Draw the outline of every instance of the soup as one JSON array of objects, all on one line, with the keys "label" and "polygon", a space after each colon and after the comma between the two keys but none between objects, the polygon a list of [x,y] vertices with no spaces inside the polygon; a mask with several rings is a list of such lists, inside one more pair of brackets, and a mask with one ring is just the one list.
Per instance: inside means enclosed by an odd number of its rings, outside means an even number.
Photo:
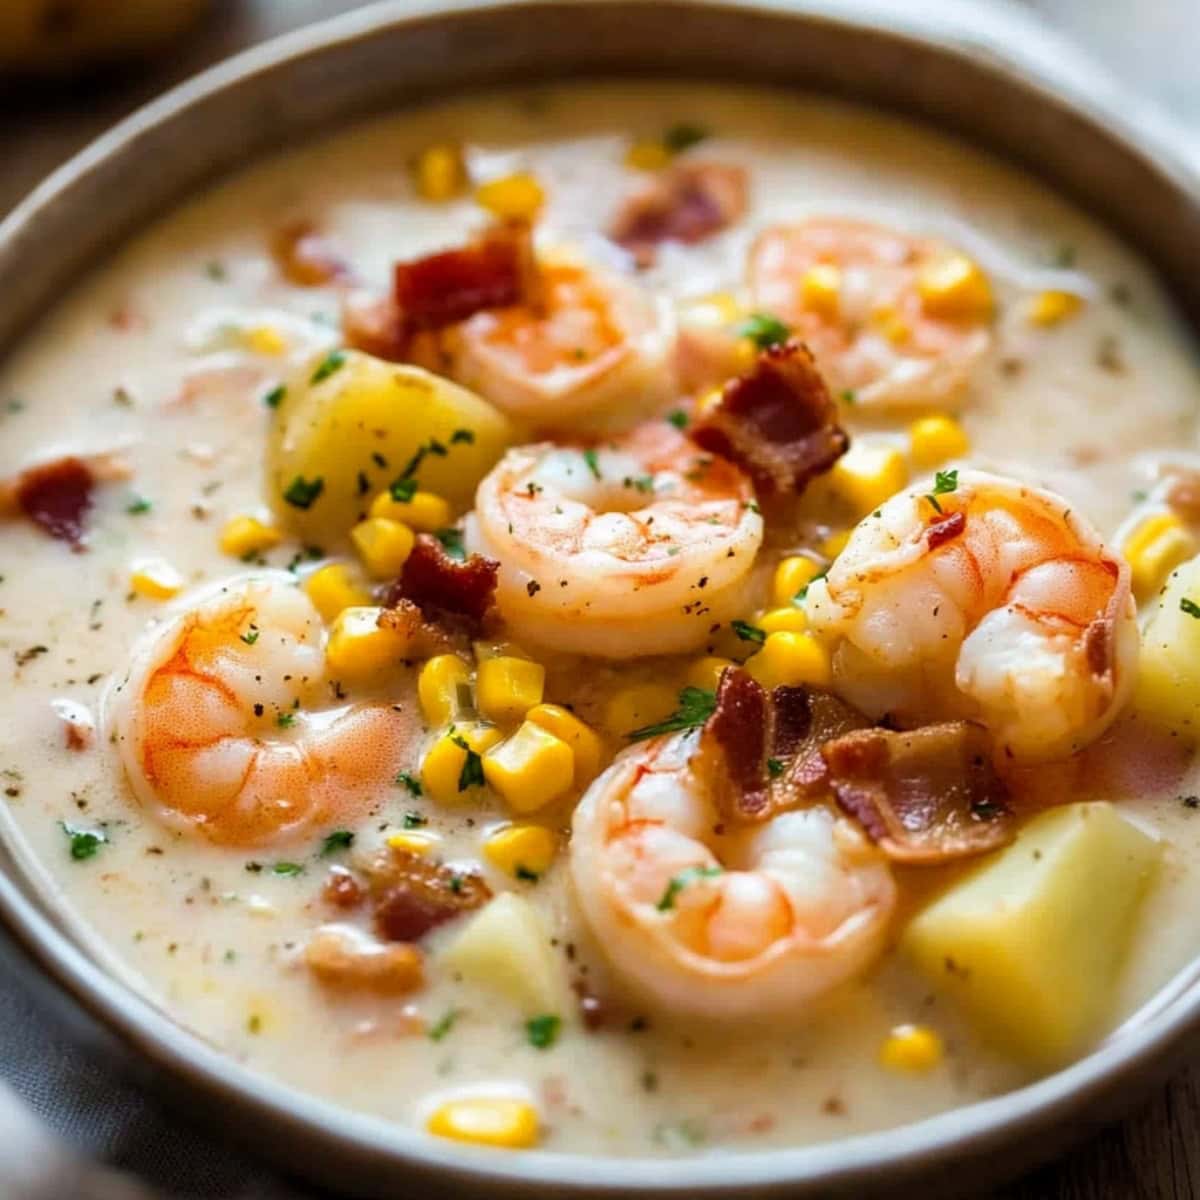
[{"label": "soup", "polygon": [[1143,263],[1087,218],[1025,177],[963,146],[872,112],[762,91],[624,82],[490,94],[382,119],[266,162],[208,191],[140,236],[57,307],[0,372],[1,640],[11,666],[0,722],[7,830],[37,881],[96,955],[178,1021],[254,1068],[340,1104],[471,1143],[622,1155],[709,1153],[818,1142],[934,1114],[1018,1086],[1087,1052],[1195,957],[1197,788],[1191,738],[1200,611],[1194,351]]}]

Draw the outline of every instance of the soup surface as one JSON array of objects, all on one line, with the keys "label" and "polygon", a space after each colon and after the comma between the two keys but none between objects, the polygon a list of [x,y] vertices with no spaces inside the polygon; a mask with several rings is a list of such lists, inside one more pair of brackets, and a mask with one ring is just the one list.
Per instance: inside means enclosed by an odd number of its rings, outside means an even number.
[{"label": "soup surface", "polygon": [[467,1141],[625,1155],[716,1152],[817,1142],[919,1118],[1010,1089],[1087,1051],[1196,956],[1198,806],[1190,737],[1200,593],[1190,594],[1200,494],[1191,466],[1199,379],[1193,350],[1144,264],[1093,222],[1030,180],[960,145],[868,111],[758,91],[623,83],[493,94],[381,119],[252,168],[150,228],[59,305],[0,368],[0,642],[10,683],[0,698],[0,756],[8,828],[31,872],[94,952],[179,1021],[256,1069],[347,1106]]}]

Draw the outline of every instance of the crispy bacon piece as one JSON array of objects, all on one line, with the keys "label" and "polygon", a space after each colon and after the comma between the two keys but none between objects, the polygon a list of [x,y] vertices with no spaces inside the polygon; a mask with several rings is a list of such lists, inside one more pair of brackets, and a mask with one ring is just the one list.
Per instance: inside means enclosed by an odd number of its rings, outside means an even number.
[{"label": "crispy bacon piece", "polygon": [[796,340],[764,350],[749,373],[727,383],[718,402],[696,422],[690,434],[699,445],[739,464],[750,474],[762,496],[799,495],[811,479],[828,470],[847,449],[850,440],[836,422],[836,407],[807,347]]},{"label": "crispy bacon piece", "polygon": [[374,925],[379,936],[389,941],[417,942],[436,927],[484,904],[493,894],[486,883],[479,875],[459,871],[411,852],[390,849],[365,864],[368,890],[374,906]]},{"label": "crispy bacon piece", "polygon": [[69,456],[26,469],[11,486],[11,504],[52,537],[66,542],[76,549],[82,548],[85,519],[93,504],[93,492],[97,481],[93,470],[81,457]]},{"label": "crispy bacon piece", "polygon": [[377,620],[377,626],[403,633],[412,659],[425,659],[460,648],[463,638],[458,635],[465,631],[453,629],[442,623],[428,619],[422,609],[410,600],[400,596],[391,606],[383,609]]},{"label": "crispy bacon piece", "polygon": [[352,909],[357,907],[367,898],[363,888],[348,869],[339,865],[331,867],[322,888],[321,897],[327,904],[340,909]]},{"label": "crispy bacon piece", "polygon": [[316,979],[324,985],[335,988],[372,991],[389,995],[405,994],[419,988],[424,982],[423,956],[419,948],[410,944],[376,944],[354,930],[336,927],[318,929],[309,940],[304,953],[305,963]]},{"label": "crispy bacon piece", "polygon": [[399,579],[388,588],[384,595],[384,602],[391,609],[405,600],[417,606],[425,618],[436,621],[447,615],[451,618],[463,618],[475,624],[480,623],[491,606],[496,585],[499,562],[474,553],[461,562],[451,557],[436,537],[428,534],[418,534],[413,549],[404,565]]},{"label": "crispy bacon piece", "polygon": [[346,345],[387,361],[395,362],[404,361],[409,340],[398,308],[392,296],[380,297],[364,291],[353,291],[343,296],[341,318],[343,340]]},{"label": "crispy bacon piece", "polygon": [[829,773],[829,785],[841,808],[861,824],[867,834],[892,860],[913,864],[940,863],[992,850],[1010,842],[1016,833],[1006,787],[994,770],[990,737],[982,726],[972,722],[952,721],[902,733],[876,728],[852,732],[825,744],[822,751]]},{"label": "crispy bacon piece", "polygon": [[281,274],[290,282],[302,287],[315,287],[349,279],[351,273],[345,260],[338,254],[329,240],[309,221],[298,221],[283,227],[271,239],[271,254]]},{"label": "crispy bacon piece", "polygon": [[659,244],[670,241],[692,244],[706,240],[741,218],[746,209],[747,195],[746,172],[741,167],[707,163],[680,163],[657,175],[649,187],[628,198],[618,214],[610,233],[612,239],[631,253],[639,267],[648,267],[654,262]]}]

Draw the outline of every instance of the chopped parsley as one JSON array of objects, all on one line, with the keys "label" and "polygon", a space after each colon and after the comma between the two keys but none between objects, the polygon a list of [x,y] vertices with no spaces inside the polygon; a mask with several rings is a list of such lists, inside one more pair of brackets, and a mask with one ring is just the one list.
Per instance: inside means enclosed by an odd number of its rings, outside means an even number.
[{"label": "chopped parsley", "polygon": [[344,350],[336,349],[329,352],[316,367],[310,379],[310,385],[319,384],[333,375],[345,364],[346,356]]},{"label": "chopped parsley", "polygon": [[812,584],[825,577],[828,573],[828,566],[817,574],[807,583],[800,587],[793,597],[792,604],[798,606],[802,605],[806,598],[809,590]]},{"label": "chopped parsley", "polygon": [[276,409],[280,406],[286,395],[286,385],[279,384],[266,393],[263,398],[263,402],[265,406],[272,409]]},{"label": "chopped parsley", "polygon": [[559,1016],[551,1014],[542,1014],[529,1019],[525,1024],[526,1036],[531,1046],[540,1049],[546,1049],[552,1046],[557,1039],[561,1028],[562,1022]]},{"label": "chopped parsley", "polygon": [[663,145],[673,154],[680,154],[710,137],[710,131],[705,127],[695,123],[683,121],[675,123],[666,129],[662,137]]},{"label": "chopped parsley", "polygon": [[522,863],[517,863],[515,871],[515,877],[520,881],[534,883],[539,882],[540,874],[526,867]]},{"label": "chopped parsley", "polygon": [[716,877],[722,874],[722,868],[718,866],[696,865],[685,869],[671,878],[656,906],[658,911],[668,911],[674,908],[676,899],[681,891],[691,884],[697,881]]},{"label": "chopped parsley", "polygon": [[276,862],[272,867],[272,873],[278,876],[285,877],[294,877],[303,873],[304,869],[303,865],[298,863],[287,861]]},{"label": "chopped parsley", "polygon": [[443,1015],[430,1029],[428,1033],[429,1038],[434,1041],[441,1041],[451,1032],[460,1014],[460,1010],[452,1008],[446,1011]]},{"label": "chopped parsley", "polygon": [[255,625],[251,624],[248,628],[246,632],[240,635],[240,640],[249,645],[254,645],[260,637],[260,631]]},{"label": "chopped parsley", "polygon": [[227,277],[226,269],[222,263],[216,260],[211,260],[205,266],[205,273],[209,279],[217,282],[224,281]]},{"label": "chopped parsley", "polygon": [[770,778],[777,778],[782,774],[785,768],[784,763],[780,760],[776,758],[768,758],[766,761],[767,770]]},{"label": "chopped parsley", "polygon": [[737,327],[737,334],[752,341],[758,349],[763,350],[786,342],[790,333],[789,327],[777,318],[768,313],[753,313]]},{"label": "chopped parsley", "polygon": [[462,735],[456,734],[451,736],[451,742],[465,751],[465,758],[458,777],[457,791],[462,792],[474,786],[482,786],[485,782],[482,765],[482,758],[476,751],[472,749]]},{"label": "chopped parsley", "polygon": [[355,834],[348,830],[335,830],[326,836],[323,840],[320,853],[322,857],[330,855],[349,848],[355,840]]},{"label": "chopped parsley", "polygon": [[288,486],[283,495],[284,501],[295,507],[307,510],[319,497],[324,489],[324,478],[319,476],[307,481],[302,475],[297,475]]},{"label": "chopped parsley", "polygon": [[622,486],[628,488],[632,488],[642,493],[648,494],[654,491],[654,475],[647,475],[638,477],[626,476],[622,482]]},{"label": "chopped parsley", "polygon": [[441,530],[435,531],[434,535],[440,543],[448,556],[457,561],[465,561],[467,556],[462,531],[454,527],[448,527]]},{"label": "chopped parsley", "polygon": [[421,796],[423,790],[420,781],[411,773],[407,771],[402,771],[397,774],[395,782],[399,786],[405,787],[412,796]]},{"label": "chopped parsley", "polygon": [[145,497],[140,495],[134,497],[127,505],[125,511],[131,515],[141,515],[150,512],[153,507],[152,501]]},{"label": "chopped parsley", "polygon": [[422,814],[414,811],[408,811],[403,815],[402,822],[403,828],[408,829],[415,829],[423,827],[428,823],[428,819]]},{"label": "chopped parsley", "polygon": [[602,479],[598,461],[598,454],[595,448],[589,448],[583,451],[583,458],[592,476],[597,480]]},{"label": "chopped parsley", "polygon": [[933,491],[925,497],[939,514],[943,511],[940,504],[935,497],[956,491],[958,484],[958,469],[949,470],[936,472]]},{"label": "chopped parsley", "polygon": [[855,390],[847,388],[842,390],[839,394],[839,398],[849,406],[854,406],[857,402],[857,394]]},{"label": "chopped parsley", "polygon": [[461,443],[466,444],[473,444],[475,440],[475,435],[474,431],[464,428],[459,428],[452,433],[450,439],[450,444],[452,445]]},{"label": "chopped parsley", "polygon": [[689,416],[683,409],[677,409],[669,413],[666,418],[669,423],[679,430],[685,429],[689,423]]},{"label": "chopped parsley", "polygon": [[731,629],[741,640],[758,644],[764,644],[767,635],[764,630],[741,619],[736,619],[731,622]]},{"label": "chopped parsley", "polygon": [[293,726],[295,721],[295,714],[291,712],[281,712],[277,714],[276,723],[280,728],[289,728]]},{"label": "chopped parsley", "polygon": [[687,730],[701,726],[716,709],[715,691],[688,686],[679,692],[679,706],[675,712],[661,721],[632,731],[626,736],[633,742],[668,733]]},{"label": "chopped parsley", "polygon": [[108,840],[107,834],[100,830],[85,830],[74,827],[63,821],[61,826],[69,841],[69,852],[72,860],[81,861],[92,858]]},{"label": "chopped parsley", "polygon": [[414,476],[396,478],[389,486],[389,494],[395,502],[406,503],[412,500],[418,488],[418,483]]},{"label": "chopped parsley", "polygon": [[1200,618],[1200,605],[1185,597],[1180,599],[1180,609],[1186,614],[1193,618]]}]

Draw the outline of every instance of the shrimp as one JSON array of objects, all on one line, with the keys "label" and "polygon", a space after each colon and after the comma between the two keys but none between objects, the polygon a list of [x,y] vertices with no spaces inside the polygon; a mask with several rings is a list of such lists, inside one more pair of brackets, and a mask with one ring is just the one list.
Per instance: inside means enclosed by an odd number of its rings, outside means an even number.
[{"label": "shrimp", "polygon": [[894,496],[858,525],[826,577],[809,585],[805,605],[811,629],[832,645],[834,689],[856,707],[877,719],[887,713],[904,724],[967,716],[986,724],[1005,758],[1037,762],[1065,756],[1097,738],[1115,718],[1133,683],[1139,644],[1128,564],[1105,546],[1096,532],[1062,497],[1003,477],[961,469],[950,492],[915,486]]},{"label": "shrimp", "polygon": [[804,1006],[864,970],[882,949],[897,897],[890,866],[855,827],[824,804],[785,812],[752,827],[725,833],[707,790],[691,767],[697,744],[695,731],[631,747],[592,783],[575,811],[569,861],[575,892],[591,929],[622,979],[673,1014],[722,1019],[789,1014],[802,1017]]},{"label": "shrimp", "polygon": [[500,561],[495,602],[517,638],[554,649],[616,659],[689,651],[701,645],[715,625],[743,610],[745,586],[764,532],[750,479],[728,460],[704,452],[666,421],[653,421],[595,447],[545,443],[512,449],[480,484],[466,532],[470,546]]},{"label": "shrimp", "polygon": [[417,335],[408,357],[476,391],[514,417],[540,429],[606,432],[626,427],[658,409],[674,395],[673,366],[674,330],[668,307],[625,279],[561,256],[544,261],[539,268],[538,302],[479,312],[464,321],[437,332]]},{"label": "shrimp", "polygon": [[205,593],[149,634],[134,650],[132,670],[110,695],[112,722],[123,767],[138,801],[172,827],[196,832],[221,845],[249,847],[293,839],[331,823],[354,823],[395,776],[405,752],[420,736],[417,718],[386,704],[362,704],[325,712],[308,712],[299,707],[316,698],[324,683],[323,633],[319,614],[286,572],[265,572],[226,583]]},{"label": "shrimp", "polygon": [[852,391],[856,405],[886,407],[952,407],[961,400],[971,374],[991,346],[992,293],[985,277],[974,273],[970,303],[952,316],[921,296],[921,274],[951,259],[965,261],[942,242],[912,236],[868,223],[836,218],[819,218],[762,231],[752,247],[749,260],[749,287],[754,306],[783,320],[810,346],[835,395]]}]

